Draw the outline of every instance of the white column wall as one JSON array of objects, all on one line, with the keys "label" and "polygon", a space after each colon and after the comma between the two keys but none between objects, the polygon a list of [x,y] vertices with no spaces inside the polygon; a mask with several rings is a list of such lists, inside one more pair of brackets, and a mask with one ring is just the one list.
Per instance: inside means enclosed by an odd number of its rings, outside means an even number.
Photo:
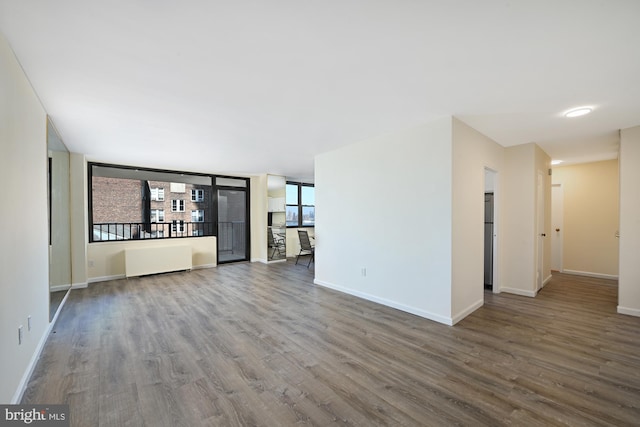
[{"label": "white column wall", "polygon": [[[459,120],[453,119],[453,230],[452,253],[452,311],[454,324],[481,306],[484,301],[484,215],[485,167],[498,173],[497,182],[493,183],[496,196],[495,202],[496,212],[500,216],[500,183],[504,160],[504,148]],[[502,236],[497,229],[498,239]],[[495,284],[499,286],[499,279]]]},{"label": "white column wall", "polygon": [[251,233],[251,262],[257,261],[267,263],[268,258],[267,241],[267,198],[267,174],[256,176],[252,176],[250,182],[251,199],[250,203]]},{"label": "white column wall", "polygon": [[[7,42],[0,33],[0,120],[0,178],[3,200],[9,203],[0,213],[0,269],[2,273],[0,287],[0,402],[13,403],[17,401],[46,337],[49,325],[49,311],[47,174],[46,114]],[[18,345],[18,328],[23,325],[23,343]],[[32,329],[28,330],[28,316],[31,316]]]},{"label": "white column wall", "polygon": [[640,264],[639,260],[640,246],[640,126],[632,128],[621,130],[620,153],[620,238],[619,287],[618,312],[629,315],[640,316]]},{"label": "white column wall", "polygon": [[315,283],[387,305],[447,324],[452,324],[451,309],[451,270],[452,118],[445,117],[417,128],[358,143],[317,156],[315,166],[316,214],[316,248]]},{"label": "white column wall", "polygon": [[502,177],[501,234],[501,282],[500,291],[529,296],[535,296],[535,265],[536,255],[535,228],[536,210],[535,201],[537,173],[535,167],[535,144],[530,143],[506,148],[505,155],[504,173]]},{"label": "white column wall", "polygon": [[71,205],[70,211],[71,217],[71,253],[72,287],[77,288],[86,287],[88,282],[87,249],[88,251],[88,187],[87,164],[84,155],[76,153],[70,153],[70,171]]}]

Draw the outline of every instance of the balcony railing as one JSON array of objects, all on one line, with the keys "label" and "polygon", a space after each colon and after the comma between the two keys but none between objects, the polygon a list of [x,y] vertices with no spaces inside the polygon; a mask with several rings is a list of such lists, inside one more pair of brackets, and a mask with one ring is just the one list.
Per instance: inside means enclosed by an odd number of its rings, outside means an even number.
[{"label": "balcony railing", "polygon": [[93,223],[92,242],[128,240],[160,239],[169,238],[182,238],[187,237],[210,236],[215,235],[214,230],[214,223],[210,222],[197,222],[174,221],[170,222],[155,222],[150,224],[150,230],[145,229],[145,224],[137,222],[129,223]]}]

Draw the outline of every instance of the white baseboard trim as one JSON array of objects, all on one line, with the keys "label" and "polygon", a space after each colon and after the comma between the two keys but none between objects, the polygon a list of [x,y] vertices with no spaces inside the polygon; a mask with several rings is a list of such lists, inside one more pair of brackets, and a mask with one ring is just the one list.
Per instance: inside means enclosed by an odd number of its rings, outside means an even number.
[{"label": "white baseboard trim", "polygon": [[58,317],[69,295],[70,289],[62,300],[55,315],[48,325],[41,338],[22,378],[15,393],[11,400],[10,404],[19,404],[23,396],[29,381],[31,377],[49,336],[54,327]]},{"label": "white baseboard trim", "polygon": [[285,262],[288,260],[286,259],[270,260],[259,258],[253,258],[252,257],[251,262],[259,262],[265,264],[271,264],[276,263]]},{"label": "white baseboard trim", "polygon": [[543,281],[542,286],[542,287],[546,286],[546,285],[552,278],[552,274],[551,274]]},{"label": "white baseboard trim", "polygon": [[79,283],[74,283],[71,285],[71,289],[76,289],[87,288],[89,282],[77,282]]},{"label": "white baseboard trim", "polygon": [[63,285],[58,285],[50,286],[49,288],[50,292],[54,292],[63,291],[67,290],[71,288],[71,284],[61,284]]},{"label": "white baseboard trim", "polygon": [[501,289],[500,287],[500,292],[504,292],[523,296],[531,297],[535,297],[537,293],[536,291],[531,291],[514,288],[502,287]]},{"label": "white baseboard trim", "polygon": [[192,266],[192,270],[205,269],[217,267],[217,264],[204,264],[202,265]]},{"label": "white baseboard trim", "polygon": [[640,309],[630,308],[621,306],[617,306],[617,312],[620,314],[628,315],[638,317],[640,317]]},{"label": "white baseboard trim", "polygon": [[444,324],[450,326],[454,324],[453,319],[413,307],[365,293],[357,291],[320,280],[314,279],[314,284],[321,286],[347,294],[370,301],[402,311]]},{"label": "white baseboard trim", "polygon": [[453,321],[452,324],[454,325],[466,317],[479,308],[483,306],[484,302],[484,299],[480,299],[453,317]]},{"label": "white baseboard trim", "polygon": [[[90,278],[88,279],[88,283],[90,284],[100,282],[110,281],[114,280],[125,279],[127,275],[123,274],[118,275],[102,276]],[[83,286],[86,287],[88,286]]]},{"label": "white baseboard trim", "polygon": [[577,271],[573,270],[563,269],[562,273],[583,276],[606,279],[618,280],[618,275],[614,275],[597,273],[591,272]]}]

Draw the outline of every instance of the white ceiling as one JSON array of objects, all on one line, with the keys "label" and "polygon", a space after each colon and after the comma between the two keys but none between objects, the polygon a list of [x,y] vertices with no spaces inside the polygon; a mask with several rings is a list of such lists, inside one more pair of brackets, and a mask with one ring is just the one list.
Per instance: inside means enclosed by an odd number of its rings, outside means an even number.
[{"label": "white ceiling", "polygon": [[[438,1],[380,0],[232,0],[115,0],[98,2],[83,0],[0,0],[0,27],[69,149],[86,154],[89,160],[195,171],[226,173],[276,173],[298,178],[313,177],[313,155],[347,144],[418,125],[441,115],[454,115],[506,147],[535,141],[552,157],[572,161],[591,161],[617,157],[618,129],[640,125],[640,0],[442,0]],[[596,108],[591,115],[570,120],[562,117],[563,110],[586,104]]]}]

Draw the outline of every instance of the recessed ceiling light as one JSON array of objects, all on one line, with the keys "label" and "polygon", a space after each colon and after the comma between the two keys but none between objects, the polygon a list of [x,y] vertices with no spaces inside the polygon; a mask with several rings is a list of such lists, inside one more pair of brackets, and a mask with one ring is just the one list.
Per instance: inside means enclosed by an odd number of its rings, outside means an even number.
[{"label": "recessed ceiling light", "polygon": [[557,165],[563,162],[562,160],[552,160],[551,163],[551,165]]},{"label": "recessed ceiling light", "polygon": [[568,118],[572,118],[582,116],[590,113],[594,110],[593,109],[592,107],[585,106],[581,107],[578,107],[570,110],[564,113],[564,116]]}]

